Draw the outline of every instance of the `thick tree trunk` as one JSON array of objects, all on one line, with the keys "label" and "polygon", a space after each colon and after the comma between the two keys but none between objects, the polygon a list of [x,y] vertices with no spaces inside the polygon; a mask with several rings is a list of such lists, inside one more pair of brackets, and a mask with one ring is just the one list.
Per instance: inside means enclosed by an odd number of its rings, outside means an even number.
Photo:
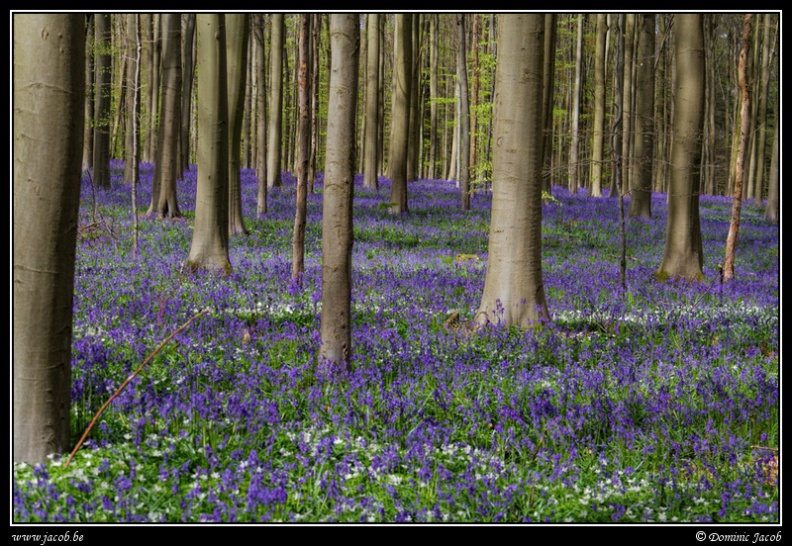
[{"label": "thick tree trunk", "polygon": [[95,89],[94,145],[93,152],[93,183],[102,188],[109,188],[111,183],[109,166],[110,154],[111,78],[111,50],[110,27],[110,14],[103,13],[94,15],[95,23]]},{"label": "thick tree trunk", "polygon": [[653,115],[654,111],[654,66],[655,18],[653,14],[642,14],[638,16],[636,32],[638,32],[638,50],[636,51],[635,124],[634,138],[635,142],[634,155],[637,168],[632,178],[632,192],[628,218],[651,218],[652,170],[653,165],[654,129]]},{"label": "thick tree trunk", "polygon": [[380,129],[378,124],[379,72],[379,15],[371,12],[367,17],[367,48],[366,71],[366,112],[364,158],[364,187],[372,189],[378,189],[378,149],[377,142]]},{"label": "thick tree trunk", "polygon": [[202,268],[225,274],[231,271],[228,250],[228,118],[225,16],[221,14],[207,14],[199,13],[196,20],[198,43],[198,132],[198,176],[194,227],[192,241],[187,263],[191,270]]},{"label": "thick tree trunk", "polygon": [[353,227],[352,204],[353,200],[354,128],[356,113],[359,43],[358,17],[354,14],[333,14],[330,21],[331,29],[331,65],[332,75],[330,79],[327,134],[328,138],[323,200],[322,241],[322,304],[320,360],[326,364],[340,365],[349,370],[351,357],[351,286]]},{"label": "thick tree trunk", "polygon": [[658,275],[661,280],[669,277],[699,280],[702,276],[703,257],[699,213],[701,140],[704,110],[704,55],[702,14],[676,14],[674,22],[675,57],[677,72],[673,121],[673,138],[671,154],[671,170],[665,249]]},{"label": "thick tree trunk", "polygon": [[730,226],[726,241],[725,258],[723,268],[723,279],[727,281],[733,279],[735,275],[734,263],[735,259],[737,239],[739,233],[743,185],[745,174],[745,167],[747,148],[749,120],[751,102],[746,73],[747,56],[751,38],[752,14],[745,14],[743,22],[743,31],[739,62],[738,75],[742,98],[740,111],[741,125],[737,156]]},{"label": "thick tree trunk", "polygon": [[271,15],[270,85],[270,92],[267,159],[267,186],[272,187],[278,187],[282,185],[281,173],[282,121],[282,113],[283,101],[282,88],[284,32],[284,14],[276,13]]},{"label": "thick tree trunk", "polygon": [[409,102],[411,90],[412,32],[412,14],[396,14],[396,20],[393,83],[394,87],[393,98],[389,166],[392,181],[390,201],[392,214],[402,214],[408,212],[407,171],[407,152],[409,136]]},{"label": "thick tree trunk", "polygon": [[70,444],[71,347],[75,262],[85,107],[85,14],[15,14],[13,23],[13,133],[14,137],[13,178],[13,462],[33,464],[46,462],[48,455],[66,452]]},{"label": "thick tree trunk", "polygon": [[310,76],[308,67],[310,46],[310,14],[303,13],[299,17],[299,48],[298,69],[299,106],[298,115],[299,119],[297,157],[297,181],[296,208],[292,242],[292,279],[300,281],[304,270],[305,246],[305,233],[307,213],[307,189],[308,149],[310,141],[310,123],[309,84]]},{"label": "thick tree trunk", "polygon": [[493,200],[488,250],[489,254],[483,295],[476,319],[479,324],[516,325],[526,329],[549,318],[543,287],[541,257],[542,130],[543,124],[542,90],[543,78],[544,16],[540,14],[507,14],[498,16],[500,49],[496,75],[495,118],[493,161]]},{"label": "thick tree trunk", "polygon": [[182,169],[176,153],[180,136],[181,115],[180,111],[181,99],[181,26],[179,14],[168,13],[162,15],[163,41],[162,61],[163,69],[163,77],[160,124],[156,152],[155,170],[152,194],[152,200],[149,212],[160,218],[180,216],[177,200],[176,181]]},{"label": "thick tree trunk", "polygon": [[243,218],[240,174],[242,150],[242,139],[244,100],[246,84],[247,52],[247,45],[249,37],[249,18],[248,14],[241,13],[225,15],[227,50],[226,54],[228,95],[228,129],[229,133],[228,168],[229,213],[228,218],[229,222],[228,226],[229,236],[238,235],[248,235]]}]

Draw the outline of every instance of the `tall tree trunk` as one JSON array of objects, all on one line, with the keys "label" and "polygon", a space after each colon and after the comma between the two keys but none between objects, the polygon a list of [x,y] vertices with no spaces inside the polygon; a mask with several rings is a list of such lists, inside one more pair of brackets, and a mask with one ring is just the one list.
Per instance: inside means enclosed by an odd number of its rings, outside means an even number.
[{"label": "tall tree trunk", "polygon": [[553,113],[555,62],[556,39],[557,31],[556,14],[550,13],[544,15],[543,82],[542,92],[543,130],[542,164],[543,190],[550,194],[553,180],[552,174],[553,140]]},{"label": "tall tree trunk", "polygon": [[459,187],[458,177],[459,179],[459,157],[460,123],[459,119],[460,105],[460,85],[454,85],[454,109],[455,113],[454,118],[451,150],[450,155],[446,178],[448,180],[457,180],[457,187]]},{"label": "tall tree trunk", "polygon": [[316,166],[318,147],[319,76],[319,22],[320,14],[313,14],[311,17],[311,37],[310,64],[309,71],[311,75],[310,92],[310,135],[309,158],[307,178],[308,184],[308,193],[313,195],[316,176]]},{"label": "tall tree trunk", "polygon": [[473,42],[471,46],[473,53],[473,74],[472,97],[470,124],[470,158],[469,162],[471,174],[471,179],[474,183],[471,188],[471,195],[476,188],[475,184],[478,180],[480,170],[476,164],[477,160],[477,145],[478,129],[477,125],[479,96],[480,77],[479,60],[479,47],[478,49],[479,40],[480,14],[473,14]]},{"label": "tall tree trunk", "polygon": [[594,71],[595,75],[594,98],[594,117],[592,151],[591,182],[591,196],[596,197],[602,197],[602,191],[603,141],[605,113],[605,64],[606,52],[605,48],[606,28],[606,14],[598,14],[596,28],[595,64]]},{"label": "tall tree trunk", "polygon": [[572,109],[572,119],[570,152],[568,164],[568,170],[569,188],[572,193],[577,193],[579,182],[579,161],[578,157],[579,151],[580,100],[582,81],[583,39],[583,28],[584,14],[579,14],[577,24],[577,34],[575,64],[575,74]]},{"label": "tall tree trunk", "polygon": [[330,16],[331,34],[331,71],[328,112],[328,141],[323,201],[322,238],[322,307],[320,360],[326,364],[340,365],[349,370],[351,366],[351,285],[353,230],[352,204],[353,200],[354,129],[356,113],[359,45],[359,25],[357,14],[334,14]]},{"label": "tall tree trunk", "polygon": [[412,18],[412,52],[409,66],[411,79],[409,101],[409,119],[407,161],[407,180],[412,181],[418,179],[419,165],[419,156],[418,149],[420,138],[420,129],[422,121],[419,112],[420,80],[420,56],[421,52],[420,37],[420,13],[413,13]]},{"label": "tall tree trunk", "polygon": [[90,170],[93,166],[93,145],[94,101],[94,77],[95,73],[94,68],[94,16],[88,13],[86,16],[85,35],[85,86],[86,90],[85,94],[84,119],[82,170]]},{"label": "tall tree trunk", "polygon": [[460,136],[459,151],[460,164],[459,171],[459,185],[461,189],[461,209],[467,212],[470,208],[470,121],[468,95],[468,82],[467,73],[465,15],[460,13],[457,17],[458,36],[457,57],[457,73],[460,101],[459,132]]},{"label": "tall tree trunk", "polygon": [[134,14],[130,20],[134,29],[135,41],[134,71],[132,81],[133,94],[130,101],[132,109],[130,119],[132,139],[131,143],[131,151],[128,157],[132,163],[131,186],[132,208],[133,238],[132,254],[135,259],[138,254],[138,230],[137,195],[137,185],[139,180],[140,152],[140,124],[141,94],[141,68],[142,48],[140,26],[140,14]]},{"label": "tall tree trunk", "polygon": [[176,181],[181,167],[176,153],[180,136],[181,116],[180,112],[181,96],[181,26],[179,14],[169,13],[162,15],[163,43],[162,54],[163,78],[160,123],[155,158],[155,170],[152,193],[152,199],[149,213],[161,218],[169,217],[174,218],[180,216],[177,200]]},{"label": "tall tree trunk", "polygon": [[93,183],[103,188],[110,188],[110,171],[109,167],[110,155],[110,141],[111,71],[110,14],[102,13],[94,15],[95,23],[95,89],[94,145],[93,162]]},{"label": "tall tree trunk", "polygon": [[429,56],[430,68],[430,137],[429,164],[428,179],[436,179],[437,155],[438,127],[438,107],[437,103],[438,95],[438,51],[439,47],[438,38],[438,23],[439,13],[429,14],[430,22],[430,52]]},{"label": "tall tree trunk", "polygon": [[541,249],[542,136],[543,118],[542,96],[543,78],[544,16],[540,14],[506,14],[498,16],[500,49],[496,73],[495,119],[493,161],[493,199],[488,250],[489,254],[483,294],[476,318],[479,324],[500,324],[528,328],[550,318],[545,299],[542,276]]},{"label": "tall tree trunk", "polygon": [[658,55],[655,81],[656,85],[655,115],[656,119],[656,167],[653,171],[654,183],[654,191],[661,192],[666,189],[667,141],[668,129],[668,105],[667,92],[668,84],[666,80],[667,48],[663,46],[667,43],[667,28],[666,21],[667,15],[661,14],[659,18],[659,32],[663,37]]},{"label": "tall tree trunk", "polygon": [[366,71],[366,111],[364,159],[364,187],[372,189],[378,189],[378,134],[381,129],[378,124],[379,68],[380,45],[379,40],[379,14],[371,13],[367,15],[367,48]]},{"label": "tall tree trunk", "polygon": [[138,127],[134,117],[139,110],[139,105],[134,105],[135,97],[139,95],[135,78],[136,71],[139,69],[136,58],[136,33],[137,26],[136,22],[140,15],[135,14],[127,14],[127,31],[126,54],[129,58],[127,65],[127,84],[125,91],[129,98],[126,103],[128,121],[125,136],[124,156],[125,160],[123,183],[127,185],[131,185],[138,173],[138,166],[135,162],[140,160],[135,155],[135,140],[140,138],[137,133]]},{"label": "tall tree trunk", "polygon": [[272,187],[278,187],[282,186],[281,171],[282,123],[283,94],[282,93],[283,83],[282,79],[283,69],[284,23],[284,15],[280,13],[274,13],[271,17],[270,81],[270,92],[267,159],[267,186]]},{"label": "tall tree trunk", "polygon": [[160,111],[160,106],[159,102],[161,93],[160,89],[161,51],[162,42],[161,37],[161,22],[162,16],[159,14],[152,14],[152,19],[153,31],[151,37],[151,63],[149,69],[149,107],[150,111],[148,133],[150,137],[147,141],[147,147],[144,161],[151,162],[155,162],[156,150]]},{"label": "tall tree trunk", "polygon": [[70,446],[71,349],[75,262],[85,107],[85,15],[81,13],[66,14],[14,14],[13,19],[13,241],[13,462],[33,464],[46,462],[48,454],[65,452]]},{"label": "tall tree trunk", "polygon": [[624,21],[624,63],[623,68],[624,72],[622,100],[622,148],[621,152],[622,170],[622,185],[620,189],[623,194],[628,193],[632,176],[630,148],[633,137],[633,112],[632,107],[634,82],[632,78],[633,56],[634,49],[633,45],[635,30],[635,14],[626,14]]},{"label": "tall tree trunk", "polygon": [[654,84],[655,16],[651,14],[640,14],[637,21],[638,47],[636,52],[635,121],[634,138],[635,142],[634,155],[637,168],[632,179],[632,196],[628,216],[632,218],[651,218],[652,168],[653,168],[654,128],[653,114],[654,110]]},{"label": "tall tree trunk", "polygon": [[[757,135],[758,101],[753,100],[751,104],[749,117],[750,121],[750,126],[748,134],[745,171],[745,177],[743,191],[745,200],[755,199],[755,191],[757,155]],[[753,45],[751,59],[749,61],[746,76],[751,86],[749,93],[755,98],[759,95],[759,86],[760,82],[759,73],[760,61],[759,57],[760,47],[759,38],[761,34],[758,27],[761,22],[761,17],[757,17],[753,24],[757,27],[753,37]]]},{"label": "tall tree trunk", "polygon": [[198,61],[198,158],[198,176],[194,227],[192,241],[187,263],[192,270],[202,268],[225,274],[231,271],[228,248],[228,114],[225,16],[221,14],[209,14],[199,13],[196,17]]},{"label": "tall tree trunk", "polygon": [[299,17],[299,55],[298,62],[299,110],[298,115],[299,119],[297,157],[297,182],[296,209],[292,243],[292,279],[300,281],[304,270],[305,244],[305,232],[307,213],[307,187],[308,149],[310,142],[310,109],[309,84],[310,76],[308,67],[310,47],[310,14],[302,13]]},{"label": "tall tree trunk", "polygon": [[266,42],[265,23],[265,15],[260,13],[254,16],[256,24],[254,26],[256,41],[256,67],[258,75],[257,141],[256,173],[257,179],[257,217],[267,214],[267,184],[266,180],[267,172],[267,114],[266,55],[265,46]]},{"label": "tall tree trunk", "polygon": [[407,174],[407,152],[409,136],[409,102],[411,90],[411,73],[410,64],[412,60],[412,14],[396,14],[395,46],[393,76],[393,98],[389,166],[392,181],[391,188],[391,213],[396,214],[402,214],[408,212]]},{"label": "tall tree trunk", "polygon": [[195,73],[195,54],[194,50],[195,28],[195,14],[186,14],[186,24],[184,38],[183,61],[182,67],[183,71],[183,75],[182,82],[183,86],[181,100],[181,138],[180,142],[181,174],[189,170],[190,146],[191,103],[194,77]]},{"label": "tall tree trunk", "polygon": [[243,116],[245,89],[246,85],[247,47],[249,36],[249,15],[236,13],[225,15],[226,39],[227,86],[229,146],[228,153],[228,189],[229,193],[228,202],[229,207],[228,222],[229,236],[238,235],[247,235],[247,230],[244,224],[242,207],[240,174],[241,164],[241,139],[243,124]]},{"label": "tall tree trunk", "polygon": [[699,213],[701,138],[702,134],[704,107],[704,54],[702,14],[676,14],[674,21],[675,61],[677,72],[673,120],[673,138],[671,154],[671,175],[669,192],[665,250],[657,278],[678,277],[695,281],[702,277],[703,257]]},{"label": "tall tree trunk", "polygon": [[767,118],[767,101],[769,88],[770,72],[770,63],[772,55],[770,31],[771,27],[771,14],[767,13],[764,16],[764,23],[762,47],[761,80],[758,109],[757,115],[758,133],[756,173],[756,188],[754,198],[757,205],[762,207],[763,203],[762,195],[763,193],[764,173],[766,160]]},{"label": "tall tree trunk", "polygon": [[734,263],[735,259],[737,238],[739,233],[743,184],[745,173],[745,167],[747,148],[749,121],[751,101],[746,72],[747,57],[751,38],[752,14],[745,14],[743,21],[743,29],[738,71],[739,84],[741,89],[741,108],[740,112],[741,124],[736,166],[730,226],[726,241],[725,258],[723,268],[723,280],[732,280],[735,275]]}]

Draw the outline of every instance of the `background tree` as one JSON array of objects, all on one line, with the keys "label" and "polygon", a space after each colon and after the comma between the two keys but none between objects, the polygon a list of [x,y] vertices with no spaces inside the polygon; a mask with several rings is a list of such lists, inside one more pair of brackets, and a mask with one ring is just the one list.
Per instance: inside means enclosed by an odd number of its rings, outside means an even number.
[{"label": "background tree", "polygon": [[584,15],[579,13],[577,23],[575,65],[575,74],[573,94],[572,114],[571,137],[570,152],[568,164],[568,180],[569,188],[572,193],[576,193],[579,185],[578,177],[579,163],[578,155],[579,151],[580,123],[580,105],[583,53],[583,27]]},{"label": "background tree", "polygon": [[702,277],[703,257],[699,213],[701,140],[704,108],[704,54],[702,14],[676,14],[674,20],[675,59],[677,74],[675,90],[672,145],[665,250],[658,274],[659,278],[674,277],[696,280]]},{"label": "background tree", "polygon": [[358,17],[354,14],[332,14],[330,20],[332,61],[329,96],[328,139],[323,201],[322,238],[322,304],[320,360],[342,365],[349,369],[351,352],[351,284],[353,229],[352,203],[353,199],[353,187],[355,98],[357,94],[359,42]]},{"label": "background tree", "polygon": [[249,14],[227,14],[225,18],[227,47],[226,56],[228,92],[228,141],[229,145],[228,158],[228,178],[229,204],[228,224],[229,235],[246,235],[247,231],[243,219],[240,176],[241,160],[241,142],[246,80],[246,71],[249,28]]},{"label": "background tree", "polygon": [[393,82],[393,94],[391,122],[391,134],[388,165],[392,182],[391,189],[391,213],[402,214],[408,212],[407,183],[407,151],[409,135],[409,102],[411,90],[411,74],[410,65],[412,58],[412,38],[411,33],[412,23],[411,14],[397,14],[396,19]]},{"label": "background tree", "polygon": [[552,176],[553,98],[555,66],[556,32],[557,25],[556,20],[556,14],[545,14],[544,51],[543,65],[542,108],[544,117],[542,138],[543,138],[542,156],[543,174],[543,189],[549,193],[552,185]]},{"label": "background tree", "polygon": [[181,173],[181,165],[177,153],[180,139],[181,115],[180,111],[181,103],[181,16],[175,13],[162,14],[163,45],[162,50],[163,73],[161,109],[155,160],[155,169],[152,187],[152,198],[148,214],[155,214],[159,218],[180,216],[177,199],[176,182]]},{"label": "background tree", "polygon": [[281,175],[282,117],[283,100],[282,89],[284,30],[284,14],[274,13],[271,19],[270,79],[270,95],[267,158],[267,186],[272,187],[278,187],[282,185]]},{"label": "background tree", "polygon": [[182,76],[181,111],[180,157],[181,163],[179,177],[189,170],[190,148],[191,107],[193,86],[195,71],[195,14],[186,14],[185,30],[183,34],[182,65]]},{"label": "background tree", "polygon": [[594,118],[591,169],[591,197],[602,197],[602,177],[605,110],[605,66],[606,52],[605,48],[606,26],[606,14],[597,14],[596,31],[596,42],[594,74],[595,79],[594,98]]},{"label": "background tree", "polygon": [[267,184],[266,180],[267,172],[266,168],[267,152],[267,118],[266,51],[265,14],[254,14],[255,57],[256,71],[258,75],[257,112],[257,141],[256,174],[258,180],[257,187],[257,216],[261,217],[267,213]]},{"label": "background tree", "polygon": [[111,61],[110,14],[103,13],[94,15],[95,23],[95,60],[94,115],[93,176],[93,182],[100,187],[110,188],[110,171],[109,167],[110,155],[111,83]]},{"label": "background tree", "polygon": [[367,15],[366,31],[367,51],[366,67],[365,124],[364,169],[364,187],[378,189],[378,150],[377,141],[380,128],[378,123],[379,73],[379,14],[371,13]]},{"label": "background tree", "polygon": [[765,220],[778,225],[779,219],[779,210],[780,206],[779,199],[779,136],[778,138],[779,131],[777,127],[774,132],[771,155],[768,190],[768,196],[765,208]]},{"label": "background tree", "polygon": [[201,14],[196,19],[198,47],[198,112],[198,176],[194,227],[191,246],[187,261],[191,269],[203,268],[225,273],[231,270],[228,251],[228,115],[225,18],[223,14]]},{"label": "background tree", "polygon": [[458,34],[457,57],[457,73],[460,101],[459,132],[460,137],[459,150],[459,172],[458,177],[462,195],[461,206],[463,211],[468,211],[470,207],[470,125],[466,49],[465,15],[460,13],[457,17]]},{"label": "background tree", "polygon": [[478,324],[497,323],[527,328],[542,320],[549,320],[542,279],[541,250],[542,137],[543,119],[542,97],[544,53],[544,16],[540,14],[506,14],[498,16],[499,34],[499,58],[496,73],[495,117],[493,160],[493,197],[488,249],[489,254],[483,294],[477,315]]},{"label": "background tree", "polygon": [[15,14],[13,23],[13,131],[14,137],[13,232],[13,458],[15,462],[42,463],[50,453],[62,453],[69,448],[70,433],[71,347],[75,260],[85,108],[85,14]]},{"label": "background tree", "polygon": [[637,168],[631,180],[632,190],[628,217],[651,218],[651,200],[654,136],[654,100],[655,18],[653,14],[641,14],[637,19],[638,47],[636,53],[636,75],[635,98],[634,152]]}]

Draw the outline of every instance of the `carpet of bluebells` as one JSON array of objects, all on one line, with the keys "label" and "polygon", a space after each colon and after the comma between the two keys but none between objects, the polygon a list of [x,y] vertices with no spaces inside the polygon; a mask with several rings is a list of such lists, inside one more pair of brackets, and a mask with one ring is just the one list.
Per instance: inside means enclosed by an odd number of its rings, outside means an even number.
[{"label": "carpet of bluebells", "polygon": [[[726,198],[701,197],[705,277],[699,282],[659,281],[655,275],[664,250],[666,195],[653,195],[653,219],[627,222],[627,290],[619,289],[618,202],[555,189],[543,205],[543,268],[552,324],[529,332],[495,326],[478,331],[470,325],[484,287],[491,196],[480,191],[469,213],[459,211],[460,191],[448,180],[419,180],[410,184],[410,214],[395,218],[388,213],[389,180],[381,178],[379,192],[363,189],[360,177],[355,180],[353,276],[353,372],[320,374],[317,363],[321,306],[321,174],[308,204],[306,273],[301,284],[289,279],[296,181],[287,174],[284,187],[270,190],[268,216],[255,218],[256,177],[243,169],[243,204],[249,235],[230,239],[231,274],[224,277],[185,269],[193,228],[196,174],[194,167],[177,186],[182,218],[171,220],[140,219],[139,255],[132,255],[131,189],[121,182],[123,165],[113,163],[113,188],[105,191],[83,182],[76,270],[71,433],[75,444],[100,406],[160,342],[201,309],[211,309],[167,345],[109,407],[67,469],[65,456],[53,456],[46,464],[14,466],[13,515],[15,521],[115,522],[234,521],[331,522],[777,522],[779,518],[779,233],[752,204],[744,206],[734,281],[723,285],[719,278],[731,204]],[[153,166],[143,163],[137,203],[148,205]]]}]

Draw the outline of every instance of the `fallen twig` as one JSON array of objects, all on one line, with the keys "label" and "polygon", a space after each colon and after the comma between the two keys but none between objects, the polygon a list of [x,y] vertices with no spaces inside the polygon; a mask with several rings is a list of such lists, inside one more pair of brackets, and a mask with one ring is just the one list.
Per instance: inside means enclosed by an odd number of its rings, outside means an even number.
[{"label": "fallen twig", "polygon": [[93,418],[86,430],[70,454],[68,459],[63,468],[68,467],[73,457],[83,443],[103,412],[109,405],[120,393],[140,372],[165,345],[178,334],[185,329],[194,321],[201,316],[208,313],[210,309],[206,309],[193,316],[183,324],[175,331],[159,344],[140,366],[130,375],[129,375],[119,387],[101,407]]}]

